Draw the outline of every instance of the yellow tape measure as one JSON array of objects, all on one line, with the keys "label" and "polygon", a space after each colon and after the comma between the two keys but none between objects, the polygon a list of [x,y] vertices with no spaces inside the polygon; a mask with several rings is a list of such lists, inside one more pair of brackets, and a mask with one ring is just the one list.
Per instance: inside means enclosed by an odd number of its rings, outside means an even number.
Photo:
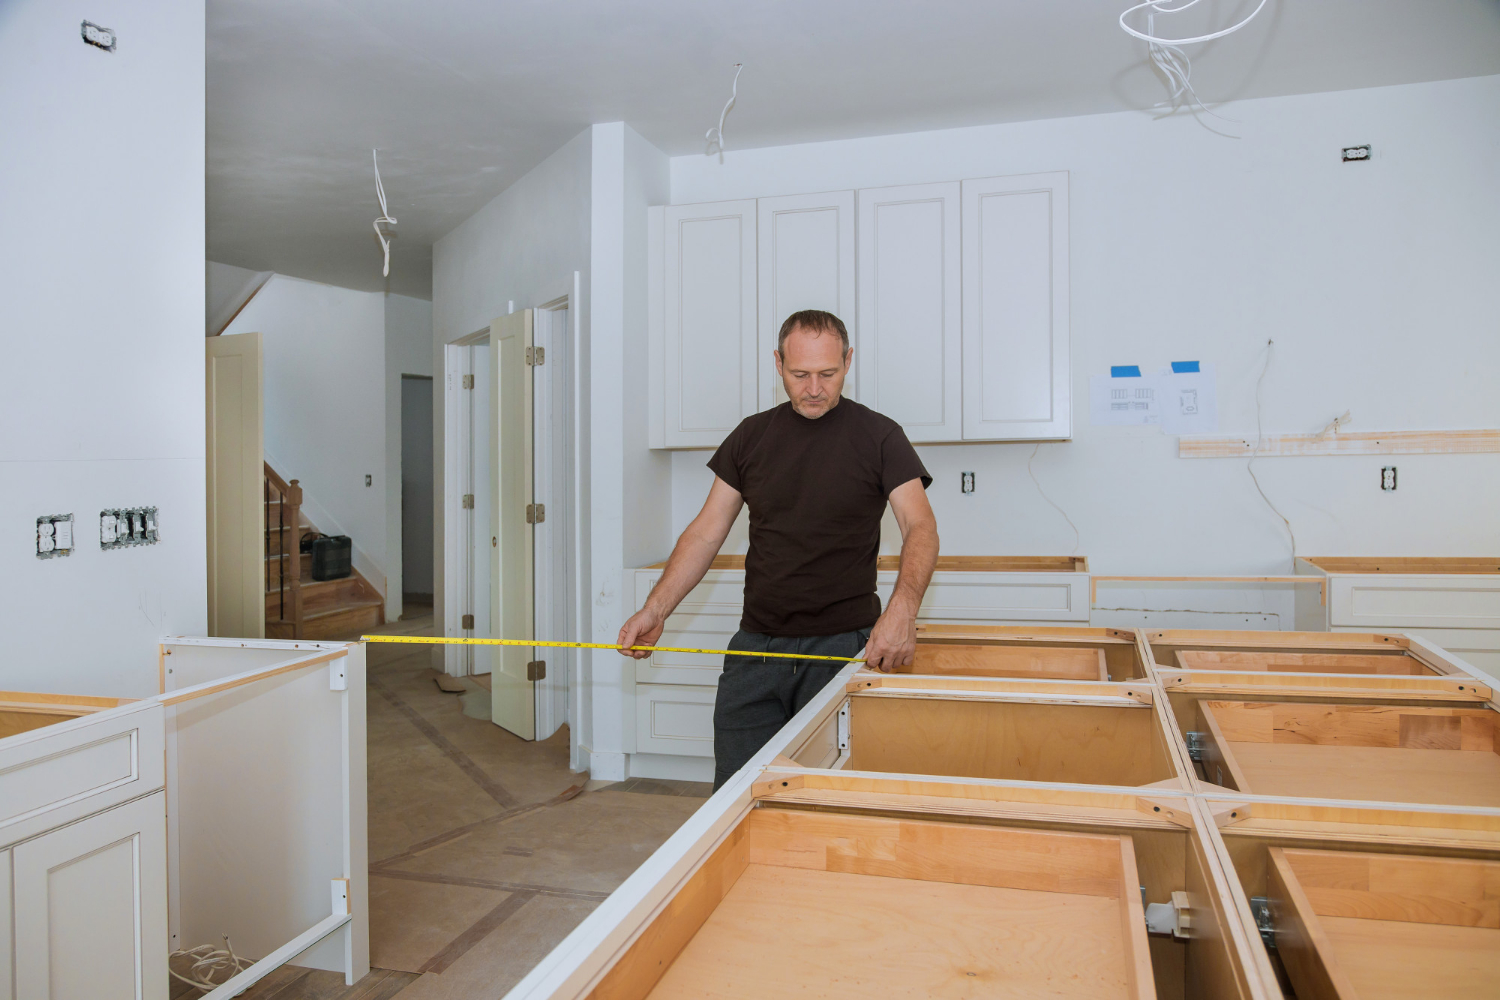
[{"label": "yellow tape measure", "polygon": [[[361,641],[375,642],[423,644],[462,644],[562,648],[621,650],[620,646],[598,643],[470,638],[386,635],[361,635]],[[756,658],[760,657],[834,661],[845,663],[865,663],[863,658],[791,653],[743,651],[637,645],[628,648],[633,650],[657,652],[673,652],[715,655],[728,655]]]}]

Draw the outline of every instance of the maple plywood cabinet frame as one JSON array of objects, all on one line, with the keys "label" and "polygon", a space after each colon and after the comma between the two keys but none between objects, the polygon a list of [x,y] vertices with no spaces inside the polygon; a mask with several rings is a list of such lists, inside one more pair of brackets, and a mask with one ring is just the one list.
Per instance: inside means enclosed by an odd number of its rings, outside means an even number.
[{"label": "maple plywood cabinet frame", "polygon": [[1202,798],[1199,805],[1214,821],[1203,828],[1229,878],[1232,896],[1228,909],[1239,914],[1265,982],[1279,976],[1287,998],[1298,1000],[1365,1000],[1500,996],[1500,810],[1454,817],[1410,807],[1349,807],[1215,796]]},{"label": "maple plywood cabinet frame", "polygon": [[1500,557],[1310,557],[1297,559],[1298,574],[1323,577],[1327,605],[1315,605],[1306,594],[1297,594],[1296,619],[1298,629],[1324,629],[1334,631],[1399,630],[1419,635],[1459,654],[1493,678],[1500,677]]},{"label": "maple plywood cabinet frame", "polygon": [[[1200,834],[1195,804],[1185,798],[1148,798],[1134,792],[826,772],[795,767],[772,746],[724,788],[509,994],[510,999],[784,995],[803,989],[828,997],[903,994],[970,996],[1006,989],[1079,997],[1259,998],[1271,996],[1259,979],[1221,864]],[[1169,904],[1183,903],[1183,937],[1146,933],[1144,903]],[[795,753],[832,704],[796,719],[778,746]]]}]

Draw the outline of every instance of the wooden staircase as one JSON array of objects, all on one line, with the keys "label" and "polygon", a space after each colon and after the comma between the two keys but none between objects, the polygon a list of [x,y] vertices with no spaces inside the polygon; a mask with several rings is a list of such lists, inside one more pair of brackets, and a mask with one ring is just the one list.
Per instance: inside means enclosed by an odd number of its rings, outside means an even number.
[{"label": "wooden staircase", "polygon": [[384,601],[357,569],[347,578],[322,581],[312,580],[312,555],[299,553],[300,539],[307,532],[317,530],[302,513],[302,491],[298,480],[285,481],[268,465],[264,465],[265,481],[266,637],[281,639],[323,639],[350,638],[384,623]]}]

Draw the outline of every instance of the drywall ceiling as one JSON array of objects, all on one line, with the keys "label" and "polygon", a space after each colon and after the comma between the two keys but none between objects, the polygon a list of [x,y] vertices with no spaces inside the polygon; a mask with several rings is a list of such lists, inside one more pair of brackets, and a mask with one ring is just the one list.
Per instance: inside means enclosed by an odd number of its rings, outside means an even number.
[{"label": "drywall ceiling", "polygon": [[[1165,92],[1145,61],[1145,46],[1122,33],[1115,20],[1128,0],[648,0],[435,0],[208,0],[208,245],[210,260],[351,287],[430,297],[430,245],[590,123],[624,120],[671,155],[699,152],[728,95],[733,63],[744,62],[739,98],[724,128],[729,150],[813,140],[1136,109],[1145,113]],[[1376,86],[1500,73],[1500,2],[1493,0],[1270,0],[1259,18],[1234,36],[1190,48],[1198,92],[1207,102]],[[378,147],[391,214],[400,221],[387,285],[371,223],[377,215],[370,148]],[[1205,0],[1169,26],[1174,35],[1227,25],[1252,10],[1255,0]]]}]

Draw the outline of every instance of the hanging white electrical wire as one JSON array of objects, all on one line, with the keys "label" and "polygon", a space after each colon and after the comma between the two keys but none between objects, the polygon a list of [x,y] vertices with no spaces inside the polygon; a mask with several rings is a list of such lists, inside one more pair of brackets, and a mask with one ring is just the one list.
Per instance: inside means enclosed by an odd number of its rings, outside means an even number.
[{"label": "hanging white electrical wire", "polygon": [[723,138],[723,127],[728,113],[736,102],[737,96],[737,81],[743,67],[742,63],[736,63],[731,96],[722,110],[718,125],[709,129],[705,135],[707,146],[704,155],[713,155],[717,152],[720,162],[723,162],[724,143]]},{"label": "hanging white electrical wire", "polygon": [[1283,522],[1290,538],[1291,548],[1292,572],[1296,572],[1297,544],[1294,531],[1288,519],[1273,503],[1258,480],[1253,467],[1255,460],[1258,456],[1263,438],[1261,388],[1271,362],[1275,342],[1268,338],[1266,349],[1266,356],[1262,371],[1257,379],[1255,393],[1257,433],[1256,443],[1247,462],[1246,469],[1263,501]]},{"label": "hanging white electrical wire", "polygon": [[[1124,11],[1119,18],[1120,27],[1132,36],[1147,42],[1149,58],[1153,66],[1165,79],[1170,92],[1170,100],[1156,104],[1170,114],[1187,102],[1193,107],[1226,121],[1230,120],[1214,113],[1201,101],[1191,83],[1191,62],[1180,46],[1214,40],[1238,31],[1256,17],[1268,2],[1262,0],[1248,16],[1232,26],[1215,32],[1187,38],[1168,38],[1155,34],[1155,14],[1176,14],[1195,6],[1201,0],[1190,0],[1177,6],[1168,6],[1173,0],[1148,0]],[[1126,22],[1130,15],[1146,9],[1146,32],[1138,30]]]},{"label": "hanging white electrical wire", "polygon": [[[200,989],[211,991],[252,964],[250,960],[235,956],[229,938],[224,935],[225,949],[215,949],[211,944],[172,952],[170,958],[190,958],[194,960],[186,976],[169,967],[169,973],[175,978]],[[216,982],[214,977],[220,973],[226,974]]]},{"label": "hanging white electrical wire", "polygon": [[386,197],[383,187],[378,166],[378,151],[372,149],[372,158],[374,165],[377,195],[382,215],[374,221],[373,226],[382,248],[384,256],[383,276],[388,277],[389,273],[390,247],[390,241],[396,235],[381,229],[383,223],[394,226],[398,220],[389,216]]}]

